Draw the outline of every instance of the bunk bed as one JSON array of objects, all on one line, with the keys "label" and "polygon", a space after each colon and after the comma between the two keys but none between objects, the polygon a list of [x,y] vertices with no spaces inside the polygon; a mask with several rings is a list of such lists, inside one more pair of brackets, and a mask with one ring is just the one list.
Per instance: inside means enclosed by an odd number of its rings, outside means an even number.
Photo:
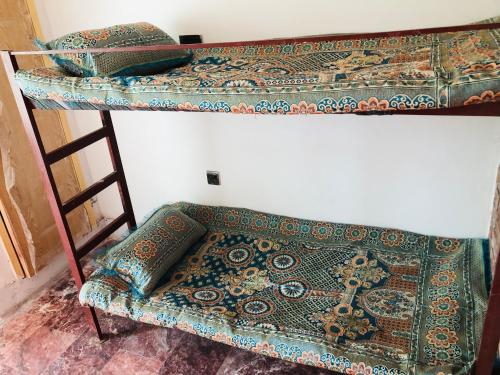
[{"label": "bunk bed", "polygon": [[[240,42],[186,44],[98,49],[12,52],[2,51],[1,55],[21,117],[39,167],[54,218],[91,327],[102,336],[95,308],[152,324],[182,329],[208,338],[270,356],[351,374],[474,373],[484,375],[491,371],[500,335],[500,325],[495,321],[500,311],[500,267],[490,263],[490,254],[498,254],[499,248],[488,249],[488,240],[439,238],[391,229],[310,221],[236,208],[202,206],[183,202],[169,206],[203,225],[208,232],[172,266],[149,297],[138,295],[124,279],[101,268],[86,279],[79,261],[125,223],[133,231],[136,223],[109,111],[116,110],[202,111],[247,114],[400,114],[427,115],[500,116],[500,23],[487,24],[382,33],[341,35]],[[17,56],[35,54],[106,53],[191,49],[194,59],[188,64],[157,75],[76,78],[57,68],[18,69]],[[50,165],[101,139],[107,140],[115,171],[65,202],[60,199]],[[32,111],[37,110],[99,110],[103,127],[48,153],[45,149]],[[81,246],[76,247],[65,215],[113,183],[118,183],[124,212]]]}]

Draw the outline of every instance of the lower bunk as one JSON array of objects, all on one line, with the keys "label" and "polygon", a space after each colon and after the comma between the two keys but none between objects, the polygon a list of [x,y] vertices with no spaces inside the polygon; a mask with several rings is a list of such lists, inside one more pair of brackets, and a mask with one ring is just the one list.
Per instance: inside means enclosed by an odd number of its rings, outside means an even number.
[{"label": "lower bunk", "polygon": [[[106,252],[99,262],[103,265],[93,273],[80,291],[80,303],[149,324],[176,328],[223,343],[273,357],[350,374],[467,374],[472,367],[477,353],[488,295],[489,274],[488,241],[480,239],[455,239],[427,236],[399,230],[312,221],[263,213],[245,209],[205,206],[186,203],[179,203],[163,207],[126,239]],[[185,250],[178,252],[179,243],[194,235],[198,227],[203,227],[202,236]],[[192,225],[182,220],[179,213],[197,223]],[[165,241],[175,244],[169,247],[164,246]],[[150,287],[143,288],[145,279]],[[166,272],[158,271],[166,265]]]}]

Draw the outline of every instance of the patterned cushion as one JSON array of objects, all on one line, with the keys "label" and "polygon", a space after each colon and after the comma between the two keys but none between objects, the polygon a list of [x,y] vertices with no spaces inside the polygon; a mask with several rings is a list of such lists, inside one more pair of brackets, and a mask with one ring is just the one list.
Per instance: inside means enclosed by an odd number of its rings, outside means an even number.
[{"label": "patterned cushion", "polygon": [[[97,53],[50,55],[54,62],[73,74],[86,77],[97,76],[108,76],[141,75],[159,73],[173,67],[179,66],[190,61],[192,54],[188,51],[149,51],[143,52]],[[159,28],[148,23],[142,22],[132,24],[111,26],[107,28],[75,32],[46,43],[36,40],[35,44],[40,48],[49,50],[58,49],[71,49],[117,47],[123,47],[164,44],[169,45],[176,44],[174,40]]]},{"label": "patterned cushion", "polygon": [[277,358],[324,368],[353,375],[467,374],[474,362],[487,303],[489,262],[488,240],[441,238],[392,229],[304,220],[231,207],[212,207],[179,202],[177,208],[209,229],[207,235],[185,252],[182,258],[167,272],[151,295],[146,298],[137,298],[122,280],[101,270],[96,271],[84,285],[80,293],[80,302],[112,313],[147,323],[176,328],[227,344]]},{"label": "patterned cushion", "polygon": [[118,273],[120,277],[131,284],[138,293],[144,296],[150,293],[164,274],[206,231],[205,227],[178,210],[163,206],[143,225],[124,240],[109,250],[99,262],[103,267]]}]

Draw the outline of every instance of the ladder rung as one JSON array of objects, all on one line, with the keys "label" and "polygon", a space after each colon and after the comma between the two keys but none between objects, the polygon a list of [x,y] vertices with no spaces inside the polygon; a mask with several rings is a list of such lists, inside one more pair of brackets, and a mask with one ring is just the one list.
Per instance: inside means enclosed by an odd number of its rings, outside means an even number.
[{"label": "ladder rung", "polygon": [[118,181],[118,172],[114,171],[108,175],[85,189],[67,201],[63,203],[62,207],[62,211],[65,215],[105,189],[113,183]]},{"label": "ladder rung", "polygon": [[96,246],[107,238],[114,232],[118,229],[128,221],[130,216],[128,213],[123,213],[109,224],[98,232],[90,239],[76,251],[76,258],[80,259],[95,248]]},{"label": "ladder rung", "polygon": [[53,164],[62,159],[92,144],[108,135],[108,130],[104,127],[102,127],[90,133],[64,145],[50,152],[45,156],[46,160],[49,164]]}]

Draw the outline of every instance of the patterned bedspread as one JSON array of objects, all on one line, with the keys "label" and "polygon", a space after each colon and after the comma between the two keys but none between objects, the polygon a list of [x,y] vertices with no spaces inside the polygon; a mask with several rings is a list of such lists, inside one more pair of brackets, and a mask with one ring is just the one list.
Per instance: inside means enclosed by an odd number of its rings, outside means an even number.
[{"label": "patterned bedspread", "polygon": [[205,111],[276,114],[364,112],[454,107],[484,102],[500,100],[500,29],[483,30],[421,35],[268,45],[202,49],[194,51],[194,60],[188,65],[157,75],[108,78],[85,78],[71,77],[58,68],[42,68],[17,72],[17,80],[23,91],[39,108]]},{"label": "patterned bedspread", "polygon": [[173,267],[150,297],[142,300],[129,290],[129,285],[103,270],[97,270],[84,285],[80,294],[81,302],[109,312],[152,324],[181,329],[207,338],[269,356],[352,374],[466,374],[471,367],[477,351],[486,306],[489,262],[486,240],[454,239],[426,236],[399,230],[311,221],[262,213],[249,210],[178,203],[183,212],[205,225],[209,230],[205,238],[188,251],[182,260]]}]

